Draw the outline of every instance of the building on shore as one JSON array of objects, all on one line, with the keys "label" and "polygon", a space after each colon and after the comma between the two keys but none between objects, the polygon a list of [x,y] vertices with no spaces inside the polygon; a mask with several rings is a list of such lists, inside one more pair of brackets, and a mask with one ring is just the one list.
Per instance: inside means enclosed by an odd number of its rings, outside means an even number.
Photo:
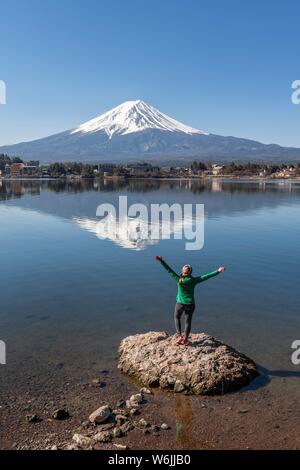
[{"label": "building on shore", "polygon": [[213,166],[212,164],[212,172],[213,176],[217,176],[220,175],[220,174],[224,167],[221,165],[214,164]]},{"label": "building on shore", "polygon": [[19,177],[23,176],[23,169],[25,165],[22,163],[13,163],[10,168],[10,175],[13,177]]},{"label": "building on shore", "polygon": [[9,173],[11,177],[35,176],[39,176],[39,162],[31,162],[27,163],[15,163],[11,164],[10,169],[10,173]]},{"label": "building on shore", "polygon": [[106,176],[112,175],[114,170],[115,166],[114,164],[106,163],[102,164],[99,164],[98,167],[98,174],[103,176],[107,175]]}]

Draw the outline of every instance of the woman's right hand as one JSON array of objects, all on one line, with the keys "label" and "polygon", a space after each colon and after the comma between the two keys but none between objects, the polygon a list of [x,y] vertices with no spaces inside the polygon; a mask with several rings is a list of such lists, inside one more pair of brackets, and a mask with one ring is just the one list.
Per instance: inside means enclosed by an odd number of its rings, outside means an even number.
[{"label": "woman's right hand", "polygon": [[164,261],[162,260],[164,259],[160,256],[156,256],[156,260],[160,262]]}]

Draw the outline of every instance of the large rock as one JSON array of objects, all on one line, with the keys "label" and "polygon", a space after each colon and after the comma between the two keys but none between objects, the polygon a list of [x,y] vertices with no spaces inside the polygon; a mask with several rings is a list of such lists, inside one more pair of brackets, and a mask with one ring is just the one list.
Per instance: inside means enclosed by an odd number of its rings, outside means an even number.
[{"label": "large rock", "polygon": [[163,332],[150,332],[125,338],[121,343],[119,349],[119,369],[130,376],[137,378],[144,386],[158,387],[179,392],[188,391],[197,395],[220,394],[235,391],[249,384],[254,377],[259,376],[255,363],[250,359],[229,346],[204,333],[191,335],[191,345],[187,348],[177,345],[175,336],[171,336]]}]

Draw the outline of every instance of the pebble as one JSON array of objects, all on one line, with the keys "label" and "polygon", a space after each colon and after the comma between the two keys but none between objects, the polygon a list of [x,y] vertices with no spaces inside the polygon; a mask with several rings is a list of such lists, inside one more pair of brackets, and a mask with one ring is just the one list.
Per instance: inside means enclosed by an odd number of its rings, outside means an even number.
[{"label": "pebble", "polygon": [[111,432],[107,431],[102,431],[98,433],[94,436],[94,441],[99,442],[105,443],[110,441],[112,437]]},{"label": "pebble", "polygon": [[27,415],[26,418],[27,422],[30,423],[36,423],[41,421],[41,419],[38,415],[34,414],[30,415]]},{"label": "pebble", "polygon": [[90,445],[92,441],[90,437],[84,436],[80,434],[77,433],[73,435],[73,440],[77,445],[81,447],[85,446],[89,446]]},{"label": "pebble", "polygon": [[125,435],[127,433],[134,429],[134,427],[133,423],[132,423],[128,421],[127,422],[123,424],[120,428]]},{"label": "pebble", "polygon": [[120,427],[116,427],[115,429],[114,427],[113,433],[113,437],[115,438],[119,438],[123,436],[124,434]]},{"label": "pebble", "polygon": [[103,423],[110,417],[111,413],[111,411],[108,405],[103,405],[105,406],[102,406],[93,412],[89,417],[89,421],[95,424],[99,424]]},{"label": "pebble", "polygon": [[160,427],[156,425],[153,425],[151,428],[154,433],[158,433],[160,431]]},{"label": "pebble", "polygon": [[113,444],[114,446],[115,447],[120,450],[128,450],[128,446],[120,444]]},{"label": "pebble", "polygon": [[145,394],[152,395],[152,391],[151,390],[144,387],[144,389],[143,387],[140,391],[141,394]]},{"label": "pebble", "polygon": [[139,425],[143,427],[144,428],[146,428],[150,426],[150,424],[143,418],[139,421]]},{"label": "pebble", "polygon": [[93,378],[92,383],[91,385],[99,388],[103,388],[106,387],[106,383],[102,381],[99,379],[94,379]]},{"label": "pebble", "polygon": [[130,406],[134,407],[138,406],[138,405],[143,403],[144,399],[143,394],[139,393],[139,394],[132,395],[129,400],[129,402]]},{"label": "pebble", "polygon": [[117,424],[120,425],[121,425],[128,421],[128,420],[127,416],[122,415],[118,414],[120,415],[116,415],[115,418]]},{"label": "pebble", "polygon": [[69,412],[64,409],[58,409],[54,411],[52,415],[52,418],[56,420],[64,420],[70,417]]}]

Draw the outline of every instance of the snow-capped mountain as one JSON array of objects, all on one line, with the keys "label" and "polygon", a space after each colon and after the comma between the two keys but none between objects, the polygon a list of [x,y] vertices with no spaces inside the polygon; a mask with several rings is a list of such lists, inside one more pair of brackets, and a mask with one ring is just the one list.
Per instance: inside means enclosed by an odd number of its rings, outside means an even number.
[{"label": "snow-capped mountain", "polygon": [[188,134],[207,134],[202,131],[185,125],[160,112],[160,111],[141,100],[129,101],[120,105],[108,112],[79,126],[70,133],[73,134],[79,133],[83,134],[99,132],[105,132],[110,139],[116,135],[124,135],[143,131],[149,129],[153,129],[171,132],[182,132]]},{"label": "snow-capped mountain", "polygon": [[70,130],[34,141],[0,147],[0,153],[19,156],[25,160],[38,160],[42,162],[78,161],[87,162],[125,162],[137,160],[155,161],[159,163],[183,160],[188,161],[196,159],[204,161],[261,160],[268,161],[285,160],[300,160],[300,149],[283,147],[273,144],[267,145],[252,140],[232,137],[225,137],[205,132],[182,123],[164,114],[157,109],[141,100],[128,101],[105,113]]}]

